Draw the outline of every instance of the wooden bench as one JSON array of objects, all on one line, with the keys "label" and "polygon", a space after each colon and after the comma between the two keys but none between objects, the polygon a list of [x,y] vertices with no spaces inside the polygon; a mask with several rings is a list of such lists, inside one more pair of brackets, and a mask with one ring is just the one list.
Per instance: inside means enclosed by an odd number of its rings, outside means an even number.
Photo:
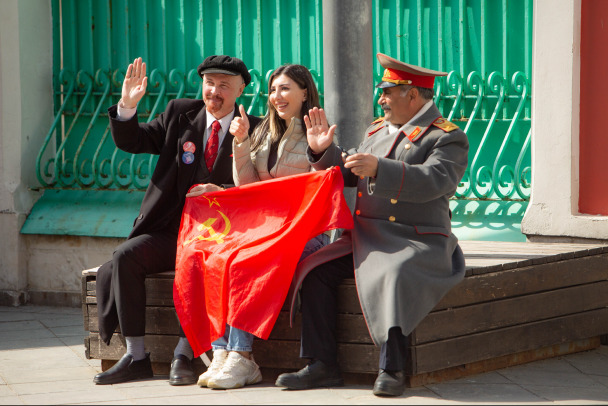
[{"label": "wooden bench", "polygon": [[[594,348],[600,345],[608,333],[608,247],[580,244],[499,243],[464,241],[462,245],[467,261],[467,273],[464,281],[451,291],[419,325],[409,337],[408,350],[411,357],[407,367],[408,386],[417,386]],[[347,382],[373,382],[377,371],[379,349],[372,344],[359,304],[354,280],[346,280],[340,288],[338,325],[339,361]],[[173,273],[167,272],[146,279],[147,300],[146,321],[146,347],[151,353],[156,374],[167,374],[177,340],[178,324],[172,301]],[[269,339],[254,341],[254,354],[267,379],[274,380],[278,373],[301,368],[306,363],[299,356],[300,320],[298,315],[294,328],[289,327],[288,312],[282,311]],[[82,283],[84,326],[90,335],[84,339],[87,357],[102,360],[102,368],[106,369],[124,354],[125,347],[121,336],[117,333],[110,346],[101,343],[98,336],[95,290],[95,272],[83,270]]]}]

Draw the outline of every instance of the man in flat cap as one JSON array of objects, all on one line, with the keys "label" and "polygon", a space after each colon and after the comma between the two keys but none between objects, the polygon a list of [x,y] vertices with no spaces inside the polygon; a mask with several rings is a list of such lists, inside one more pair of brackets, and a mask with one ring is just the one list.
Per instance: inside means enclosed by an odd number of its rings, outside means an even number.
[{"label": "man in flat cap", "polygon": [[[182,211],[187,193],[202,193],[218,190],[224,185],[233,184],[232,171],[232,134],[228,131],[233,117],[245,114],[243,108],[237,109],[236,101],[252,78],[241,59],[220,55],[207,57],[197,69],[203,81],[203,100],[187,99],[171,99],[163,113],[148,123],[139,123],[136,108],[145,93],[147,84],[146,65],[140,57],[128,66],[119,103],[109,108],[111,134],[118,148],[130,153],[146,153],[160,155],[132,230],[127,240],[116,249],[111,260],[98,269],[96,282],[100,337],[108,346],[117,325],[126,340],[127,352],[113,367],[94,377],[95,384],[112,384],[153,376],[149,354],[144,349],[146,295],[144,282],[147,275],[175,269],[176,249]],[[197,380],[191,362],[194,354],[182,331],[172,361],[169,384],[174,385],[195,384]],[[248,116],[251,133],[261,119],[253,116]]]},{"label": "man in flat cap", "polygon": [[345,153],[332,142],[336,126],[329,127],[323,110],[312,110],[305,120],[308,129],[309,159],[315,169],[320,170],[335,165],[341,166],[346,186],[358,187],[354,216],[355,226],[335,242],[314,253],[301,263],[296,271],[289,298],[293,316],[295,294],[301,286],[302,331],[301,344],[301,357],[311,359],[310,363],[298,372],[279,375],[276,386],[297,389],[342,385],[343,381],[338,364],[336,338],[336,291],[343,279],[355,277],[360,304],[373,341],[381,347],[378,376],[372,392],[378,396],[399,396],[404,392],[407,352],[406,337],[452,287],[464,278],[465,269],[464,256],[451,229],[449,199],[454,194],[468,164],[468,141],[464,132],[443,118],[433,101],[434,78],[447,74],[406,64],[383,54],[377,54],[378,60],[385,69],[382,81],[376,86],[383,90],[378,102],[384,111],[384,117],[376,121],[366,130],[364,140],[357,148]]}]

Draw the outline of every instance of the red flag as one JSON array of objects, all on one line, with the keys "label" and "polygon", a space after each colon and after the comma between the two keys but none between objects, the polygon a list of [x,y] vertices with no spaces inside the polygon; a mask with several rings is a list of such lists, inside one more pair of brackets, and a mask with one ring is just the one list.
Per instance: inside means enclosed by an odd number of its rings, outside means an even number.
[{"label": "red flag", "polygon": [[196,356],[210,349],[212,342],[223,335],[226,323],[267,340],[285,299],[296,267],[306,242],[327,230],[353,227],[352,217],[343,195],[343,180],[338,167],[326,170],[259,182],[186,199],[178,240],[174,289],[174,303],[179,320]]}]

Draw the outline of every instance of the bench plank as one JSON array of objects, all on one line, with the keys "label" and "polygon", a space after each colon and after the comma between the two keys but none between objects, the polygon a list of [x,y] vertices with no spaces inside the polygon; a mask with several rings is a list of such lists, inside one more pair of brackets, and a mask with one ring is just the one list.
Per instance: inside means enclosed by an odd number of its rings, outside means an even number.
[{"label": "bench plank", "polygon": [[449,292],[437,305],[434,310],[463,306],[474,303],[488,302],[498,299],[518,296],[599,281],[608,280],[608,254],[584,257],[566,261],[562,261],[484,274],[474,275],[466,278]]},{"label": "bench plank", "polygon": [[468,306],[437,311],[432,312],[418,325],[412,338],[414,344],[418,344],[507,327],[595,309],[608,307],[608,281],[594,283],[559,289],[551,291],[531,294],[507,299],[481,303]]},{"label": "bench plank", "polygon": [[605,333],[608,322],[608,308],[597,310],[530,323],[431,343],[414,346],[416,360],[414,374],[429,372],[455,366],[498,357],[505,355],[579,340],[592,337],[597,337]]},{"label": "bench plank", "polygon": [[[148,306],[146,309],[146,329],[145,334],[150,335],[154,334],[161,335],[179,335],[179,325],[177,317],[173,308],[165,307],[156,307]],[[372,342],[363,315],[339,314],[337,318],[337,322],[338,340],[342,342],[372,344]],[[280,313],[274,328],[269,336],[269,340],[284,340],[299,341],[300,337],[301,315],[297,313],[293,329],[289,325],[289,313],[284,311]],[[88,331],[92,333],[99,333],[98,324],[97,309],[94,305],[89,307],[88,327]],[[116,333],[120,332],[118,327]]]},{"label": "bench plank", "polygon": [[[173,307],[168,307],[146,306],[146,319],[145,334],[178,335],[179,333],[179,322],[177,316]],[[93,332],[99,332],[98,321],[98,314],[97,307],[93,305],[89,305],[88,314],[88,331]],[[116,328],[116,332],[120,332],[120,328]]]}]

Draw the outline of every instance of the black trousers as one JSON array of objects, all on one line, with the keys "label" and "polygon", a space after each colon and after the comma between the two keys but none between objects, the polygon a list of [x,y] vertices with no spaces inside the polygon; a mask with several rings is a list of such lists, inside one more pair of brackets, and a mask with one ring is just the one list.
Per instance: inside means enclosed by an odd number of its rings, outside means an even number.
[{"label": "black trousers", "polygon": [[[350,254],[321,265],[308,274],[303,282],[301,291],[302,328],[300,357],[304,358],[318,359],[329,365],[337,365],[336,323],[337,313],[337,288],[345,278],[354,278],[354,269],[353,258]],[[390,371],[400,371],[405,369],[406,351],[406,337],[401,334],[401,327],[394,327],[389,330],[389,337],[387,342],[382,344],[378,368]]]},{"label": "black trousers", "polygon": [[[102,265],[97,272],[96,289],[100,336],[105,343],[109,344],[113,333],[119,324],[122,335],[126,337],[145,336],[145,305],[146,301],[145,280],[147,275],[153,274],[175,269],[177,234],[173,232],[156,232],[137,236],[129,239],[116,248],[112,260]],[[184,336],[180,327],[180,336]]]}]

